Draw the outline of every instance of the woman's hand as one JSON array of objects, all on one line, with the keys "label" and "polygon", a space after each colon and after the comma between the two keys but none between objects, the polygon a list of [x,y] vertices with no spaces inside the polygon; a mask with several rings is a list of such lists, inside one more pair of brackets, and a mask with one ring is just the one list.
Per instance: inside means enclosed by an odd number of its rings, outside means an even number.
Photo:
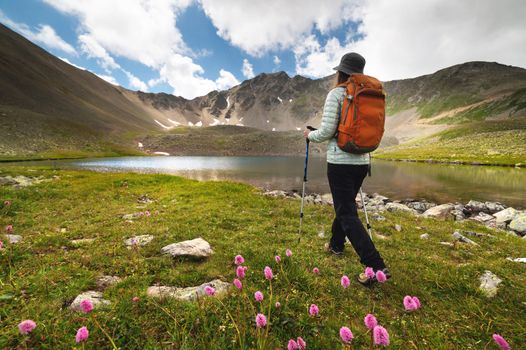
[{"label": "woman's hand", "polygon": [[308,138],[308,136],[311,131],[312,130],[306,129],[305,129],[303,133],[305,138]]}]

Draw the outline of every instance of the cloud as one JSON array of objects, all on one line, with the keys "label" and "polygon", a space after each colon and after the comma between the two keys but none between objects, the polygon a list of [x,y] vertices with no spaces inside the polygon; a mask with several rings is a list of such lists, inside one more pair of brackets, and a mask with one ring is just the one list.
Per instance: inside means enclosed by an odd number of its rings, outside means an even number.
[{"label": "cloud", "polygon": [[128,79],[130,88],[146,92],[148,91],[148,85],[138,78],[131,73],[123,69],[121,70],[124,72]]},{"label": "cloud", "polygon": [[62,57],[58,57],[58,58],[67,63],[79,69],[83,70],[87,70],[86,68],[78,65],[70,61],[66,58]]},{"label": "cloud", "polygon": [[299,45],[294,48],[294,52],[296,63],[296,73],[302,75],[314,78],[320,78],[334,73],[333,68],[337,65],[340,60],[341,56],[352,49],[352,44],[341,45],[339,39],[331,37],[324,46],[321,45],[313,34],[303,40]]},{"label": "cloud", "polygon": [[32,30],[29,26],[23,23],[18,23],[13,21],[9,18],[0,10],[0,21],[4,24],[10,27],[24,36],[31,41],[43,44],[49,48],[56,49],[71,55],[76,55],[77,53],[73,47],[59,36],[52,27],[46,24],[40,24],[36,30]]},{"label": "cloud", "polygon": [[112,76],[108,75],[100,74],[95,73],[98,77],[106,81],[111,84],[116,85],[114,86],[119,86],[119,84],[116,79]]},{"label": "cloud", "polygon": [[91,35],[83,34],[78,37],[81,49],[88,57],[92,58],[96,58],[99,64],[107,71],[111,69],[116,69],[121,67],[115,61],[108,53],[105,48],[100,45]]},{"label": "cloud", "polygon": [[217,89],[220,90],[226,90],[240,83],[234,75],[230,72],[223,69],[221,69],[219,73],[219,78],[215,81]]},{"label": "cloud", "polygon": [[253,69],[253,67],[251,63],[249,63],[248,59],[245,58],[243,61],[242,69],[241,70],[245,78],[250,79],[254,77],[255,75]]},{"label": "cloud", "polygon": [[280,58],[279,57],[275,55],[274,57],[273,55],[273,63],[277,66],[279,66],[281,62]]}]

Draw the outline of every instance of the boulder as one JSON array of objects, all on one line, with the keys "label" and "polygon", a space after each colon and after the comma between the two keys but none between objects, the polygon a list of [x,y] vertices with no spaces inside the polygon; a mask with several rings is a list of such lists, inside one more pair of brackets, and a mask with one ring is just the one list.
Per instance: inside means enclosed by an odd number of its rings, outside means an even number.
[{"label": "boulder", "polygon": [[498,202],[486,202],[484,203],[488,213],[491,214],[504,210],[506,207],[502,204]]},{"label": "boulder", "polygon": [[479,288],[484,295],[489,298],[493,297],[497,294],[498,287],[502,282],[502,280],[496,275],[490,271],[486,270],[483,275],[481,275],[479,279],[481,284],[480,284]]},{"label": "boulder", "polygon": [[485,203],[479,201],[471,200],[466,204],[465,208],[468,212],[473,213],[477,213],[483,211],[487,211],[488,209],[485,204]]},{"label": "boulder", "polygon": [[287,197],[287,193],[285,191],[279,190],[271,190],[273,191],[268,191],[264,193],[264,195],[274,197]]},{"label": "boulder", "polygon": [[466,217],[463,211],[464,210],[454,209],[449,213],[454,217],[455,222],[456,221],[461,221],[465,219]]},{"label": "boulder", "polygon": [[73,301],[70,306],[70,310],[71,309],[75,311],[82,312],[80,305],[81,301],[86,299],[90,300],[93,305],[94,309],[96,309],[111,304],[111,302],[107,300],[103,299],[102,292],[96,291],[88,291],[78,295]]},{"label": "boulder", "polygon": [[508,257],[507,260],[515,262],[524,263],[526,263],[526,258],[514,258]]},{"label": "boulder", "polygon": [[526,236],[526,212],[521,212],[516,215],[510,223],[508,227],[512,230],[518,234],[522,236]]},{"label": "boulder", "polygon": [[96,282],[97,290],[102,291],[109,287],[122,281],[122,279],[117,276],[105,275],[100,277],[96,280]]},{"label": "boulder", "polygon": [[154,236],[150,235],[138,235],[125,240],[125,245],[129,248],[130,248],[138,246],[144,246],[151,242],[154,238]]},{"label": "boulder", "polygon": [[154,298],[174,298],[185,301],[191,301],[195,300],[199,297],[202,297],[206,295],[204,290],[206,286],[210,286],[215,288],[215,295],[220,295],[226,293],[230,287],[230,283],[224,282],[216,278],[215,280],[202,284],[199,286],[182,288],[178,287],[162,286],[152,286],[147,289],[147,296]]},{"label": "boulder", "polygon": [[439,219],[444,220],[450,217],[451,217],[451,212],[454,208],[454,205],[450,203],[446,203],[441,205],[435,206],[425,211],[422,215],[425,217],[435,218]]},{"label": "boulder", "polygon": [[470,217],[470,220],[473,220],[481,223],[486,225],[495,227],[495,224],[496,220],[493,216],[483,212],[479,212],[478,214],[472,217]]},{"label": "boulder", "polygon": [[407,212],[413,214],[418,214],[418,212],[414,209],[411,208],[406,205],[400,203],[396,203],[392,202],[393,203],[388,203],[385,205],[385,209],[388,211],[392,212],[399,211]]},{"label": "boulder", "polygon": [[372,219],[376,220],[377,221],[385,221],[386,219],[385,217],[377,213],[373,213],[372,215]]},{"label": "boulder", "polygon": [[420,239],[424,239],[425,240],[429,239],[430,235],[427,233],[420,235]]},{"label": "boulder", "polygon": [[473,245],[478,246],[478,244],[472,240],[466,237],[459,232],[457,231],[455,231],[452,235],[454,239],[460,242],[469,244]]},{"label": "boulder", "polygon": [[434,203],[430,203],[422,201],[422,202],[417,201],[413,201],[413,202],[406,203],[408,207],[413,209],[420,213],[422,213],[431,208],[437,205]]},{"label": "boulder", "polygon": [[321,195],[321,199],[324,204],[333,205],[333,200],[332,195],[331,193],[328,193]]},{"label": "boulder", "polygon": [[209,243],[200,237],[195,239],[171,244],[166,246],[161,249],[161,253],[173,256],[174,257],[184,256],[189,257],[204,258],[209,257],[213,252]]},{"label": "boulder", "polygon": [[6,234],[5,236],[8,242],[12,244],[20,243],[22,240],[22,236],[14,234]]},{"label": "boulder", "polygon": [[504,209],[493,214],[493,215],[496,219],[497,224],[502,223],[506,223],[506,224],[512,221],[518,213],[518,211],[511,207],[507,207],[509,208]]}]

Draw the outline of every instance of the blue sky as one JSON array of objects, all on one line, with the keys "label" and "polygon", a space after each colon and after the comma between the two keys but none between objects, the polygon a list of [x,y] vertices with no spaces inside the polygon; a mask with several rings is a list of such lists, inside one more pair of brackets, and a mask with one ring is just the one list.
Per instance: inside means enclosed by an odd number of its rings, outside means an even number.
[{"label": "blue sky", "polygon": [[[507,6],[497,5],[490,1],[467,0],[463,2],[429,0],[424,2],[416,0],[334,0],[330,2],[312,0],[268,1],[216,0],[21,0],[13,1],[1,0],[0,5],[0,22],[15,30],[53,54],[97,74],[107,80],[134,90],[171,93],[191,98],[216,90],[226,89],[262,72],[286,71],[290,76],[299,74],[313,78],[329,75],[343,53],[356,50],[367,58],[366,72],[385,80],[411,77],[432,72],[451,65],[471,60],[486,60],[521,66],[526,60],[526,27],[519,15],[526,12],[525,1],[503,0]],[[511,6],[517,11],[507,11]]]}]

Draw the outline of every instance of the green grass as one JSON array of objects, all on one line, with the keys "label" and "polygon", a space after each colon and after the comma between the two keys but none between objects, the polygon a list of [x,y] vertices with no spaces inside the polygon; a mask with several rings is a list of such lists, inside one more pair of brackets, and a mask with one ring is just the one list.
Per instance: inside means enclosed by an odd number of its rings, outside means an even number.
[{"label": "green grass", "polygon": [[[206,298],[198,303],[150,300],[145,295],[147,287],[156,283],[178,286],[197,285],[215,278],[232,281],[234,277],[233,256],[242,253],[249,268],[244,287],[249,299],[257,289],[265,294],[265,307],[269,301],[268,283],[263,278],[263,269],[267,264],[274,269],[273,300],[281,302],[281,309],[272,308],[267,349],[283,349],[290,338],[304,337],[310,349],[342,349],[338,334],[340,326],[349,326],[355,334],[354,349],[366,348],[370,340],[362,321],[366,313],[373,312],[390,333],[392,349],[483,349],[494,332],[503,334],[515,349],[522,348],[526,335],[525,301],[526,266],[508,261],[506,257],[526,257],[526,241],[471,223],[442,222],[396,213],[385,213],[386,221],[373,223],[376,232],[380,232],[387,239],[374,239],[395,277],[385,285],[367,289],[353,281],[346,291],[339,286],[342,274],[352,276],[363,269],[349,245],[345,257],[328,256],[323,249],[326,238],[317,237],[320,230],[330,231],[332,207],[307,205],[302,241],[297,243],[299,201],[263,197],[251,186],[227,182],[198,182],[168,175],[106,174],[83,171],[58,171],[42,168],[2,168],[2,174],[59,177],[47,182],[27,188],[0,187],[0,200],[12,200],[12,206],[0,208],[0,226],[13,224],[15,232],[25,237],[22,243],[8,247],[0,253],[0,325],[0,348],[70,349],[76,346],[74,338],[77,329],[85,324],[91,333],[85,349],[111,349],[108,340],[94,324],[94,316],[121,349],[239,349],[236,332],[224,307],[214,298]],[[87,316],[71,312],[66,306],[78,293],[94,288],[95,278],[102,274],[115,274],[125,279],[103,292],[112,305]],[[200,236],[209,241],[216,254],[202,262],[164,257],[159,254],[160,248],[167,244]],[[256,348],[254,321],[255,311],[236,291],[220,299],[236,320],[248,349]],[[438,245],[438,241],[449,241],[455,228],[490,233],[493,237],[475,238],[480,247]],[[496,297],[489,300],[478,291],[478,276],[489,269],[505,281]],[[122,240],[137,234],[153,234],[155,238],[150,245],[138,250],[127,250]],[[402,297],[416,294],[424,307],[413,316],[403,311]],[[34,319],[39,326],[26,338],[18,334],[17,325],[22,319]],[[125,222],[120,215],[146,209],[160,214],[138,219],[133,223]],[[97,238],[92,245],[74,247],[70,239]],[[310,303],[319,305],[321,315],[315,319],[307,315]],[[142,208],[136,200],[146,193],[156,201]],[[273,259],[277,253],[283,256],[283,273]],[[290,259],[284,257],[286,247],[295,253]],[[317,277],[310,272],[316,265],[322,273]],[[430,233],[430,239],[425,241],[418,238],[423,233]],[[135,295],[141,298],[137,305],[130,301]],[[402,232],[395,231],[394,224],[402,224]],[[418,323],[418,333],[414,328],[413,321]],[[493,343],[486,349],[497,349]]]},{"label": "green grass", "polygon": [[428,137],[421,138],[398,145],[381,149],[374,153],[375,157],[382,159],[407,160],[429,160],[447,162],[476,163],[491,165],[512,165],[526,163],[526,118],[514,118],[507,120],[477,122],[460,125]]}]

